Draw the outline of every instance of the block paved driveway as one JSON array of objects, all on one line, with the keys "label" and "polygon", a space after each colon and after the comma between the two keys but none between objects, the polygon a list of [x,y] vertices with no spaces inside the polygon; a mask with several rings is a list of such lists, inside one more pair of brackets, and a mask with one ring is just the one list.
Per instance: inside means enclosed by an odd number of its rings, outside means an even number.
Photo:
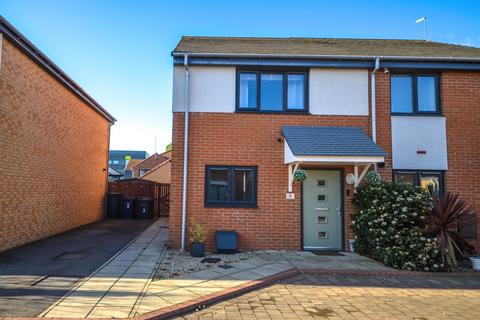
[{"label": "block paved driveway", "polygon": [[200,311],[184,316],[184,319],[276,319],[372,319],[377,320],[390,319],[394,320],[409,319],[423,320],[432,319],[473,319],[480,319],[480,276],[465,277],[437,277],[403,276],[386,278],[370,276],[352,276],[300,275],[274,285],[212,306]]},{"label": "block paved driveway", "polygon": [[105,220],[88,225],[7,251],[0,254],[0,317],[19,316],[25,317],[36,316],[69,291],[82,278],[88,276],[132,240],[153,222],[153,220]]}]

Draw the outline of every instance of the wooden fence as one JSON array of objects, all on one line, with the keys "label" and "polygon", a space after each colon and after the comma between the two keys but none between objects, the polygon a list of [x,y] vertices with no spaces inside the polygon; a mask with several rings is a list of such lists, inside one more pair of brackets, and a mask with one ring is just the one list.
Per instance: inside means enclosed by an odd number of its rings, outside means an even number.
[{"label": "wooden fence", "polygon": [[164,184],[136,178],[132,179],[110,181],[108,187],[108,192],[118,192],[124,197],[138,198],[139,197],[150,197],[153,201],[153,213],[154,217],[169,217],[170,198],[170,184]]}]

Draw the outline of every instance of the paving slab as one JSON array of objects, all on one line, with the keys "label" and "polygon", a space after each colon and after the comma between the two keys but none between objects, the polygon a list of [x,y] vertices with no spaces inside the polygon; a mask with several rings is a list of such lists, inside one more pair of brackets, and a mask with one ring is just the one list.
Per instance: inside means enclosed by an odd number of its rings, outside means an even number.
[{"label": "paving slab", "polygon": [[47,309],[41,315],[45,317],[62,317],[66,318],[77,317],[89,317],[93,318],[112,317],[128,317],[132,312],[139,298],[150,281],[154,274],[156,264],[161,258],[166,249],[167,229],[163,228],[164,221],[158,220],[140,234],[137,238],[103,266],[82,282],[74,289]]}]

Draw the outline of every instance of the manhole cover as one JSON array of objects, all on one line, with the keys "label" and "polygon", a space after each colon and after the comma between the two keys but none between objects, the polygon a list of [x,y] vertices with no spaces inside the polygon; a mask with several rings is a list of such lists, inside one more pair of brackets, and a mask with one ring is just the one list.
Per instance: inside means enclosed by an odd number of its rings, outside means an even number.
[{"label": "manhole cover", "polygon": [[221,265],[219,265],[217,266],[223,269],[228,269],[233,268],[233,266],[225,264]]},{"label": "manhole cover", "polygon": [[81,259],[87,256],[89,254],[82,252],[65,252],[55,257],[54,259],[59,260],[76,260]]},{"label": "manhole cover", "polygon": [[204,258],[204,259],[200,261],[203,263],[217,263],[221,261],[221,259],[217,258]]}]

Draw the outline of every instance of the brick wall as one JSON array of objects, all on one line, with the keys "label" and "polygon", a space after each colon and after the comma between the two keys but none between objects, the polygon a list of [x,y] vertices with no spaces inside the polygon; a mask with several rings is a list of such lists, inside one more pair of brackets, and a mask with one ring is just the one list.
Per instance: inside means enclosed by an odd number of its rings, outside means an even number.
[{"label": "brick wall", "polygon": [[0,145],[3,167],[0,171],[0,251],[39,239],[101,219],[103,215],[104,193],[106,189],[106,170],[108,156],[109,122],[79,99],[4,38],[0,74]]},{"label": "brick wall", "polygon": [[[294,183],[295,200],[286,200],[285,195],[288,185],[288,166],[283,164],[284,150],[281,131],[281,127],[285,125],[359,126],[368,132],[369,120],[367,116],[331,116],[263,114],[190,113],[189,140],[189,169],[187,199],[187,214],[189,218],[195,217],[196,221],[206,226],[208,230],[207,245],[209,249],[214,249],[214,231],[221,229],[235,229],[239,234],[239,249],[301,249],[301,230],[300,187],[298,183]],[[204,179],[205,165],[258,165],[258,208],[204,208]],[[181,212],[182,190],[184,113],[173,113],[173,142],[171,200],[170,221],[170,245],[176,248],[180,247],[181,235]],[[348,186],[345,191],[345,201],[346,225],[350,225],[350,214],[354,211],[350,200],[354,189]],[[353,234],[347,229],[346,238],[351,238]],[[352,172],[352,167],[345,167],[345,173]]]},{"label": "brick wall", "polygon": [[[443,72],[441,79],[441,90],[442,94],[441,99],[442,111],[446,117],[447,135],[448,165],[448,170],[445,175],[445,183],[446,191],[460,193],[460,196],[476,208],[480,221],[480,181],[477,176],[480,170],[480,72]],[[477,248],[480,248],[480,240],[473,241]],[[480,235],[480,231],[477,226],[477,234]]]}]

